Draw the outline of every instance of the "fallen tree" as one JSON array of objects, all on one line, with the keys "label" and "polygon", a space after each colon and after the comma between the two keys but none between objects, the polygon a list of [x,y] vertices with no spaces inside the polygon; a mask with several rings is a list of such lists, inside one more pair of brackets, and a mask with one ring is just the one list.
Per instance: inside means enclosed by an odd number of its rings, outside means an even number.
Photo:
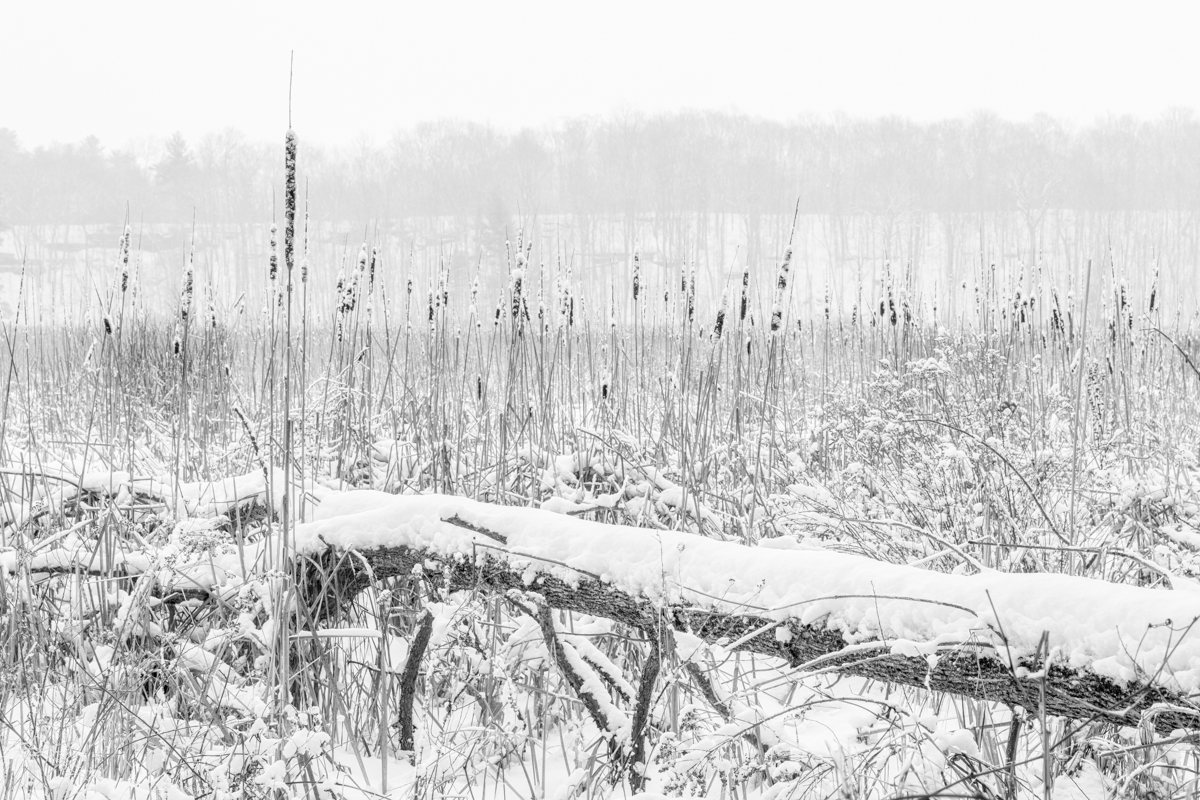
[{"label": "fallen tree", "polygon": [[1152,725],[1162,732],[1200,727],[1200,638],[1191,632],[1200,614],[1200,593],[1139,588],[1059,575],[947,575],[819,549],[801,550],[743,546],[680,533],[607,525],[541,510],[494,506],[458,498],[353,492],[326,499],[316,521],[298,527],[296,546],[320,567],[308,571],[308,594],[317,618],[335,617],[342,603],[375,581],[394,576],[423,576],[442,589],[494,592],[538,606],[608,618],[646,632],[656,641],[692,637],[725,650],[752,652],[781,659],[794,667],[797,680],[812,672],[833,671],[981,699],[1079,720],[1102,720],[1123,725]]},{"label": "fallen tree", "polygon": [[[552,652],[557,649],[541,609],[556,609],[606,618],[645,632],[657,648],[688,641],[775,657],[793,667],[795,676],[832,671],[964,696],[1075,719],[1153,726],[1160,731],[1200,728],[1200,639],[1192,630],[1200,613],[1200,592],[1141,588],[1061,575],[984,573],[970,576],[939,573],[801,545],[791,539],[769,540],[754,548],[684,533],[609,525],[539,509],[505,507],[437,495],[402,496],[370,491],[336,491],[308,485],[308,500],[319,500],[314,521],[297,526],[292,548],[299,560],[309,619],[331,621],[364,587],[393,576],[421,576],[442,591],[468,590],[503,594],[538,618]],[[152,594],[165,600],[232,596],[261,561],[258,542],[235,554],[213,555],[161,569],[162,554],[139,549],[104,552],[64,544],[55,537],[30,548],[24,562],[32,572],[116,571],[131,577],[157,572]],[[214,511],[267,500],[265,482],[255,475],[203,489],[188,486],[174,493]],[[108,478],[102,488],[83,486],[83,490],[116,495],[117,486],[132,486],[134,495],[171,496],[169,491]],[[17,553],[0,553],[0,569],[15,569]],[[634,729],[645,725],[645,708],[634,708]],[[675,647],[686,663],[697,648]],[[268,504],[282,510],[278,496]]]}]

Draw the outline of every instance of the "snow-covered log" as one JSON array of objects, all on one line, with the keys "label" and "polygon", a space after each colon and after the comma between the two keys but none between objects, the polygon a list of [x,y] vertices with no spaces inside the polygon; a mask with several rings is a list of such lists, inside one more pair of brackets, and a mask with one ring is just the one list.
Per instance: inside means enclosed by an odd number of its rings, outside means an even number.
[{"label": "snow-covered log", "polygon": [[1014,705],[1081,720],[1104,720],[1132,726],[1149,722],[1161,731],[1200,727],[1200,632],[1194,630],[1200,611],[1200,592],[1155,590],[1062,575],[985,573],[971,576],[940,573],[814,548],[749,547],[677,532],[609,525],[535,509],[503,507],[448,496],[401,496],[363,491],[336,494],[323,500],[315,521],[297,527],[298,550],[333,565],[316,589],[324,597],[348,597],[375,580],[398,575],[422,575],[447,589],[513,593],[553,608],[600,616],[652,632],[665,619],[680,641],[693,636],[713,646],[774,656],[798,668],[795,675],[829,670]]}]

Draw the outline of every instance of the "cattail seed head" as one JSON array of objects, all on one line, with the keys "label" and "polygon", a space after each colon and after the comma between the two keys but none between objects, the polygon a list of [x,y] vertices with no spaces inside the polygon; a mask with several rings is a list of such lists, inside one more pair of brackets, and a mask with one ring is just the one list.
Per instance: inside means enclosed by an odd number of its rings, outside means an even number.
[{"label": "cattail seed head", "polygon": [[121,276],[120,287],[123,295],[127,290],[129,282],[129,264],[131,237],[131,228],[126,224],[120,244],[121,262]]},{"label": "cattail seed head", "polygon": [[511,301],[511,315],[514,320],[518,319],[521,314],[523,306],[523,288],[525,275],[523,267],[524,263],[523,255],[519,254],[517,258],[517,267],[510,272],[510,284],[509,288]]},{"label": "cattail seed head", "polygon": [[277,241],[277,235],[278,227],[276,223],[272,223],[270,227],[269,250],[269,280],[273,283],[277,280],[278,268]]},{"label": "cattail seed head", "polygon": [[294,252],[296,205],[296,194],[297,190],[296,179],[297,142],[296,133],[289,128],[285,136],[285,191],[284,204],[285,208],[284,257],[285,266],[290,276],[294,264]]},{"label": "cattail seed head", "polygon": [[777,273],[776,288],[776,300],[772,311],[771,332],[777,332],[782,328],[783,307],[793,252],[791,245],[786,248]]},{"label": "cattail seed head", "polygon": [[786,290],[788,282],[790,268],[790,264],[793,254],[792,246],[788,246],[785,250],[783,258],[780,265],[777,277],[777,290],[781,292]]},{"label": "cattail seed head", "polygon": [[712,337],[714,341],[720,340],[723,332],[724,325],[728,300],[728,292],[723,292],[720,305],[716,317],[712,333]]},{"label": "cattail seed head", "polygon": [[194,252],[194,243],[190,251],[188,261],[184,272],[183,281],[181,292],[180,311],[180,317],[182,321],[186,323],[192,307],[194,288],[194,270],[193,266]]},{"label": "cattail seed head", "polygon": [[640,260],[638,252],[636,250],[633,255],[632,293],[635,304],[639,298],[640,286]]}]

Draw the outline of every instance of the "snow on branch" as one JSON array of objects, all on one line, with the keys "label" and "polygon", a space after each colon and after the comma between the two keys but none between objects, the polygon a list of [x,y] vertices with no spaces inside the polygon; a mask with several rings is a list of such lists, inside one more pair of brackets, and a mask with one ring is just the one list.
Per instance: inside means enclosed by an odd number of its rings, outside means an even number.
[{"label": "snow on branch", "polygon": [[530,593],[549,607],[601,616],[651,632],[663,614],[673,627],[719,647],[777,656],[804,671],[833,670],[1032,708],[1038,707],[1044,689],[1047,712],[1064,716],[1138,724],[1147,712],[1161,730],[1197,726],[1192,696],[1200,689],[1200,593],[1142,588],[1062,575],[985,573],[972,576],[938,573],[825,550],[784,550],[717,541],[686,533],[609,525],[535,509],[506,507],[438,495],[406,496],[362,491],[327,495],[312,521],[297,528],[296,545],[302,553],[317,554],[329,548],[358,551],[371,566],[369,577],[354,559],[340,558],[342,577],[357,586],[392,575],[422,573],[452,590],[469,588]]}]

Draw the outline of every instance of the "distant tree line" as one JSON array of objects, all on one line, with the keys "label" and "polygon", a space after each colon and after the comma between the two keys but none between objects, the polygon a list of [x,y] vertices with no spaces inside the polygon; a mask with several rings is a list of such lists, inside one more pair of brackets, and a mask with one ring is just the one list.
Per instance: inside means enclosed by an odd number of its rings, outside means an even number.
[{"label": "distant tree line", "polygon": [[[1113,116],[1076,128],[1046,116],[1014,123],[989,114],[923,125],[903,119],[801,119],[787,124],[723,112],[687,112],[647,116],[633,113],[575,119],[549,127],[509,132],[470,122],[440,121],[418,125],[379,143],[365,139],[341,148],[315,147],[301,140],[302,179],[309,187],[316,219],[382,224],[415,217],[457,217],[483,230],[545,215],[604,216],[731,214],[748,216],[790,214],[798,199],[802,213],[899,216],[915,213],[1011,213],[1024,218],[1032,229],[1048,210],[1177,212],[1189,227],[1200,208],[1200,121],[1190,110],[1173,110],[1152,121]],[[119,222],[128,204],[134,217],[150,222],[190,222],[193,214],[204,224],[255,224],[279,215],[277,196],[281,183],[283,142],[255,142],[233,129],[188,142],[178,134],[162,142],[110,149],[92,136],[78,143],[25,148],[14,130],[0,128],[0,224],[27,225]]]}]

